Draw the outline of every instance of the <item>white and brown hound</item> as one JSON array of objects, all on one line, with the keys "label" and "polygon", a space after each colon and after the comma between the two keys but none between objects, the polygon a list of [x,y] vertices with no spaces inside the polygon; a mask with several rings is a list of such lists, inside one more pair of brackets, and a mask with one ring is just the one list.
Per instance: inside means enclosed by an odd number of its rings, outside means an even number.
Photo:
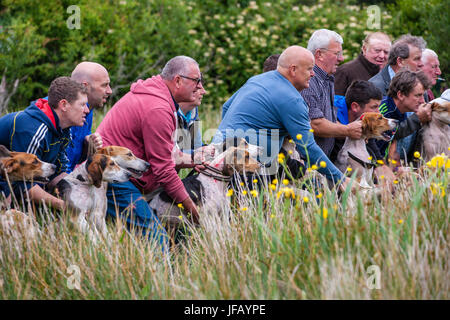
[{"label": "white and brown hound", "polygon": [[92,241],[96,243],[100,232],[105,237],[109,239],[105,220],[107,208],[107,203],[106,190],[108,182],[117,183],[128,181],[131,176],[140,177],[144,171],[149,167],[148,163],[134,156],[132,152],[128,149],[123,147],[110,146],[101,149],[91,156],[71,173],[60,181],[57,186],[59,192],[68,204],[71,211],[71,216],[75,223],[83,232],[87,233]]},{"label": "white and brown hound", "polygon": [[23,152],[12,152],[2,145],[0,145],[0,176],[11,181],[25,181],[48,182],[48,178],[55,173],[56,166],[38,159],[36,155]]},{"label": "white and brown hound", "polygon": [[373,167],[372,163],[368,162],[369,156],[366,146],[366,140],[371,138],[380,139],[387,141],[391,139],[385,134],[386,131],[393,130],[397,125],[398,121],[393,119],[387,119],[382,114],[374,112],[368,112],[363,114],[360,118],[362,121],[362,137],[359,139],[352,139],[347,137],[344,144],[337,157],[336,165],[342,172],[346,172],[347,168],[351,168],[352,172],[356,172],[357,179],[360,179],[360,185],[364,187],[369,187],[372,185]]},{"label": "white and brown hound", "polygon": [[423,125],[419,135],[419,144],[421,144],[421,150],[422,158],[426,161],[430,160],[435,155],[443,153],[450,157],[450,126],[449,128],[450,120],[450,102],[445,102],[441,103],[433,102],[431,106],[432,113],[431,114],[432,118],[431,121]]},{"label": "white and brown hound", "polygon": [[[249,172],[255,172],[260,169],[260,164],[250,154],[249,150],[245,147],[231,147],[218,155],[200,174],[182,179],[185,188],[191,198],[203,213],[220,213],[229,207],[229,198],[226,197],[228,183],[235,172],[242,174]],[[181,221],[180,216],[185,219],[184,213],[180,213],[180,210],[164,190],[151,199],[149,203],[150,207],[154,210],[161,222],[166,225],[168,229],[177,228]],[[203,218],[200,217],[200,224]]]}]

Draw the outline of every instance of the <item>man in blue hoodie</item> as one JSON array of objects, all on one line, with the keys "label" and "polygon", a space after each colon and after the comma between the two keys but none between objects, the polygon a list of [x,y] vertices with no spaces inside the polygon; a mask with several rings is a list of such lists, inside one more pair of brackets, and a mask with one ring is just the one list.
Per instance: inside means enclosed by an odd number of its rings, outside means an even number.
[{"label": "man in blue hoodie", "polygon": [[[87,115],[85,123],[80,127],[74,127],[70,128],[71,140],[66,150],[67,156],[69,162],[67,166],[67,173],[72,172],[77,164],[83,162],[86,158],[89,146],[91,146],[95,149],[101,148],[103,144],[100,134],[92,133],[93,117],[94,110],[102,107],[112,92],[110,85],[110,80],[108,72],[105,67],[98,63],[85,61],[78,64],[72,72],[71,79],[83,85],[87,90],[89,114]],[[44,100],[49,99],[45,96]]]},{"label": "man in blue hoodie", "polygon": [[[57,183],[66,173],[68,162],[66,154],[66,149],[70,141],[70,127],[83,125],[89,112],[87,105],[87,91],[85,87],[67,77],[59,77],[52,81],[48,94],[48,100],[40,99],[34,102],[25,110],[8,114],[0,119],[0,143],[12,151],[25,152],[34,154],[41,160],[56,165],[56,170],[46,187],[49,189]],[[22,197],[26,188],[28,191],[29,199],[39,203],[43,201],[53,207],[61,210],[65,208],[64,201],[55,197],[46,191],[43,185],[34,182],[32,183],[17,183],[13,186],[16,196]],[[10,190],[3,184],[2,190],[7,197]]]}]

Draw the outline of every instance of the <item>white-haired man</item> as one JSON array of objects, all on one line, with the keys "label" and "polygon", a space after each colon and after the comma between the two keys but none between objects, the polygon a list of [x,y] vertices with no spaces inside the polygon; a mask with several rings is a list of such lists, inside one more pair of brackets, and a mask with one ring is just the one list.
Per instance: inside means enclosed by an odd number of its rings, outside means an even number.
[{"label": "white-haired man", "polygon": [[[441,75],[440,65],[439,61],[438,56],[433,50],[426,48],[422,53],[422,61],[423,65],[422,70],[431,82],[431,86],[435,85],[439,76]],[[425,91],[425,101],[428,102],[434,99],[434,95],[430,89]]]},{"label": "white-haired man", "polygon": [[337,114],[334,105],[334,74],[339,63],[343,61],[342,48],[343,39],[340,35],[333,31],[325,29],[321,29],[314,32],[308,42],[307,49],[314,55],[315,61],[314,71],[315,75],[310,81],[310,87],[300,92],[309,107],[309,115],[316,142],[322,149],[327,156],[330,157],[336,137],[350,137],[358,140],[362,134],[361,121],[357,121],[344,125],[337,122]]}]

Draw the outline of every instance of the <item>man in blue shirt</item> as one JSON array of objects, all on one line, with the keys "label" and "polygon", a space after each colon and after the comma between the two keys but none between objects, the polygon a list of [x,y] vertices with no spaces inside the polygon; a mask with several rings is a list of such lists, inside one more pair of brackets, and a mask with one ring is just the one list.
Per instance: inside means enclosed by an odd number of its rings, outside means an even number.
[{"label": "man in blue shirt", "polygon": [[[307,50],[299,46],[291,46],[281,53],[278,63],[277,70],[264,73],[251,78],[223,105],[226,111],[212,142],[217,143],[234,136],[246,138],[250,143],[263,147],[264,151],[259,160],[267,165],[271,164],[279,152],[286,136],[291,136],[296,144],[297,151],[307,160],[308,165],[317,164],[321,161],[325,161],[326,167],[319,166],[319,172],[325,175],[331,182],[338,183],[344,179],[343,188],[350,181],[330,161],[315,141],[310,131],[311,127],[308,115],[308,107],[299,92],[309,86],[309,80],[313,76],[314,56]],[[271,173],[276,173],[276,167]]]}]

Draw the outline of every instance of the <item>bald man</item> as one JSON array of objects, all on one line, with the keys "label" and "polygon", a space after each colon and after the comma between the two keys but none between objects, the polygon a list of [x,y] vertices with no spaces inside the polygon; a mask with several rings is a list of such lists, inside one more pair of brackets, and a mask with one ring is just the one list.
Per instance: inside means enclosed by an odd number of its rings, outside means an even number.
[{"label": "bald man", "polygon": [[94,150],[102,147],[103,143],[100,135],[96,133],[92,133],[93,111],[103,107],[112,92],[110,85],[110,80],[108,72],[105,67],[100,64],[88,61],[79,63],[72,72],[71,78],[87,88],[88,102],[88,106],[90,111],[87,117],[84,126],[80,127],[72,127],[71,132],[72,138],[72,142],[67,149],[67,154],[69,161],[69,165],[68,172],[72,172],[76,165],[84,160],[90,147]]},{"label": "bald man", "polygon": [[[314,75],[313,69],[315,61],[311,52],[299,46],[291,46],[284,50],[278,59],[277,70],[267,72],[250,78],[223,106],[225,112],[213,142],[218,143],[229,137],[243,137],[251,143],[263,147],[263,152],[259,160],[266,165],[269,174],[275,174],[277,169],[273,164],[281,148],[283,141],[288,135],[293,137],[298,151],[304,159],[308,159],[310,164],[317,164],[321,161],[325,161],[326,167],[319,167],[319,172],[324,175],[332,182],[338,183],[345,179],[344,186],[348,183],[347,179],[331,162],[312,137],[307,105],[299,92],[309,86],[309,81]],[[297,168],[297,177],[301,176],[303,168]]]}]

